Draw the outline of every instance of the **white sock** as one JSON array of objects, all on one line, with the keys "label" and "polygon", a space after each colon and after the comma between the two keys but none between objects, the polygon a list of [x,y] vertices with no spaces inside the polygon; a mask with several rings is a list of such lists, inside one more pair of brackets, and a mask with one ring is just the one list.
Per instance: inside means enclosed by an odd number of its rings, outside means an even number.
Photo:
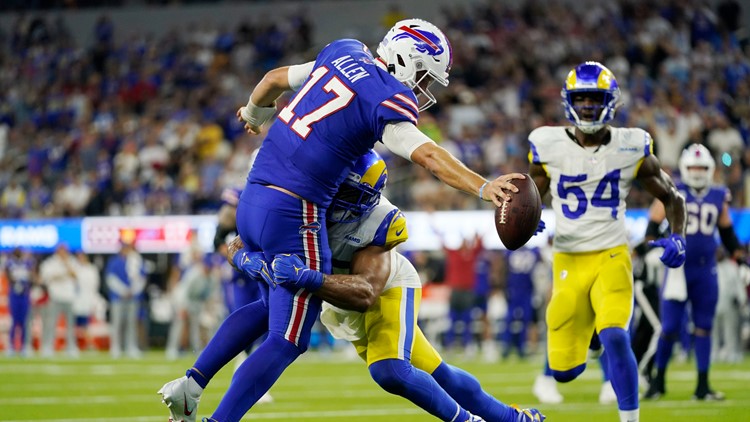
[{"label": "white sock", "polygon": [[639,409],[636,409],[632,410],[619,410],[620,421],[623,422],[639,422]]}]

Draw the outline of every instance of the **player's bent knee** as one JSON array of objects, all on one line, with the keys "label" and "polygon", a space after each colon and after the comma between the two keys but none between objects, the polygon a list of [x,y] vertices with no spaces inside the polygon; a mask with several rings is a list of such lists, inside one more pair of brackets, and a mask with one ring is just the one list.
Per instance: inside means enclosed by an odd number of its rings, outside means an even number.
[{"label": "player's bent knee", "polygon": [[571,381],[577,378],[584,371],[586,367],[586,362],[580,365],[569,370],[563,371],[552,370],[552,374],[555,380],[562,383],[566,383]]},{"label": "player's bent knee", "polygon": [[406,381],[413,368],[409,362],[398,359],[385,359],[372,363],[369,367],[370,374],[374,381],[384,390],[392,394],[402,395],[407,387]]}]

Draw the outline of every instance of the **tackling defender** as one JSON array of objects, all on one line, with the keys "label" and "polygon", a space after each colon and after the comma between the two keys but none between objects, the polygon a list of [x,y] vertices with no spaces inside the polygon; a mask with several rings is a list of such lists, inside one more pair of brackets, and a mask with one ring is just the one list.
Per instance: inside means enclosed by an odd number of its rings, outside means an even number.
[{"label": "tackling defender", "polygon": [[530,133],[530,173],[542,195],[551,192],[556,221],[553,249],[553,292],[547,311],[549,365],[556,381],[569,382],[582,373],[586,365],[587,352],[592,332],[596,331],[608,355],[611,381],[617,397],[621,422],[635,422],[639,421],[638,370],[626,330],[632,314],[633,300],[633,277],[625,223],[625,199],[634,180],[638,181],[666,206],[666,214],[672,228],[670,238],[657,241],[666,249],[660,259],[669,267],[680,267],[685,261],[685,242],[684,238],[685,202],[653,153],[652,136],[639,128],[613,128],[606,123],[613,119],[619,101],[620,91],[614,76],[609,69],[597,62],[584,62],[570,71],[561,92],[566,115],[575,127],[540,127]]},{"label": "tackling defender", "polygon": [[[655,357],[656,373],[644,398],[657,399],[665,393],[665,375],[675,341],[679,338],[681,322],[685,316],[687,301],[691,306],[690,314],[694,327],[694,342],[698,381],[693,397],[698,400],[724,400],[724,394],[710,388],[708,378],[711,356],[711,334],[718,298],[718,292],[715,232],[718,230],[722,242],[735,260],[744,264],[745,254],[735,234],[729,208],[731,194],[725,186],[712,186],[715,163],[708,149],[700,144],[692,144],[682,152],[679,162],[681,181],[676,187],[686,198],[687,215],[686,238],[686,260],[684,268],[667,269],[664,287],[661,292],[660,317],[662,328]],[[657,237],[659,228],[665,217],[664,205],[654,200],[649,213],[649,224],[646,235],[648,239]]]}]

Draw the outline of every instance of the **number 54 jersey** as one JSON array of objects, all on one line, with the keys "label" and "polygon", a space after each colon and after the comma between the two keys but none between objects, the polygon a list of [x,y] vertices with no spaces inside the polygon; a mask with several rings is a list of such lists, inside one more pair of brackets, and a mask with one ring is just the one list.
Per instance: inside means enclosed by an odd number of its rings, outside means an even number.
[{"label": "number 54 jersey", "polygon": [[530,147],[529,162],[542,166],[550,180],[550,189],[556,221],[553,250],[563,252],[587,252],[607,249],[627,243],[627,232],[625,224],[625,201],[633,181],[644,158],[653,153],[652,139],[646,131],[636,128],[609,128],[610,134],[601,146],[584,148],[575,139],[572,127],[546,127],[536,128],[529,136]]},{"label": "number 54 jersey", "polygon": [[418,117],[417,99],[412,91],[388,72],[385,66],[375,60],[365,45],[355,39],[336,40],[323,48],[317,57],[312,72],[288,105],[281,109],[262,144],[249,176],[249,182],[283,187],[318,205],[326,207],[356,159],[368,151],[381,138],[385,125],[390,122],[408,121],[416,124]]}]

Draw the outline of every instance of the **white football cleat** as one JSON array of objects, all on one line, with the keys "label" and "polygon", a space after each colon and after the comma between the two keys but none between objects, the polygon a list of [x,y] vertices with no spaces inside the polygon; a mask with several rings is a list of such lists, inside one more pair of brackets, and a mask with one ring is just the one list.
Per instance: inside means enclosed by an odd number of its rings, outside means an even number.
[{"label": "white football cleat", "polygon": [[174,380],[166,383],[157,393],[162,395],[162,402],[166,404],[169,409],[170,415],[169,422],[195,422],[197,415],[197,409],[203,389],[198,385],[196,381],[186,376]]},{"label": "white football cleat", "polygon": [[617,397],[615,392],[612,386],[611,381],[605,381],[602,385],[600,392],[599,399],[599,403],[607,405],[612,404],[617,402]]},{"label": "white football cleat", "polygon": [[536,377],[532,390],[533,393],[540,403],[547,404],[558,404],[563,402],[563,397],[558,390],[557,385],[557,381],[552,377],[541,374]]}]

